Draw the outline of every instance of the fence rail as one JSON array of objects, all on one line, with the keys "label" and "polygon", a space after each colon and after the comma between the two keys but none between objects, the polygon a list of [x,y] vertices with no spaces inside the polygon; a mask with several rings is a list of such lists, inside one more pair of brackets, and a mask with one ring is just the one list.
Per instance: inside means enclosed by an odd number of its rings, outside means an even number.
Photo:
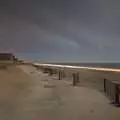
[{"label": "fence rail", "polygon": [[108,98],[110,100],[111,104],[113,104],[117,106],[120,106],[120,83],[117,81],[111,81],[107,79],[104,79],[104,90],[105,94]]},{"label": "fence rail", "polygon": [[[101,84],[103,90],[104,87],[104,92],[106,96],[110,101],[110,103],[115,105],[116,106],[120,106],[120,82],[117,80],[112,80],[104,79],[104,85],[103,83],[99,83],[99,82],[96,84]],[[65,78],[66,77],[68,76],[66,75],[64,69],[56,68],[54,66],[54,68],[46,66],[39,66],[35,65],[37,66],[33,65],[39,70],[40,69],[45,73],[49,74],[50,75],[56,75],[58,76],[58,80],[61,80]],[[81,78],[79,74],[79,72],[73,71],[70,73],[72,78],[72,82],[73,86],[75,86],[81,84],[82,84]]]}]

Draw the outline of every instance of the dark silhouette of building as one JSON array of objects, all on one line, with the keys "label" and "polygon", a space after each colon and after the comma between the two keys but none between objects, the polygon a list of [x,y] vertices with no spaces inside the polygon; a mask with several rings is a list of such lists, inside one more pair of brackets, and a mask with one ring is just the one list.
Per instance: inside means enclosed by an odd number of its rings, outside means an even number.
[{"label": "dark silhouette of building", "polygon": [[13,61],[13,60],[15,56],[11,53],[0,53],[0,60],[5,61]]}]

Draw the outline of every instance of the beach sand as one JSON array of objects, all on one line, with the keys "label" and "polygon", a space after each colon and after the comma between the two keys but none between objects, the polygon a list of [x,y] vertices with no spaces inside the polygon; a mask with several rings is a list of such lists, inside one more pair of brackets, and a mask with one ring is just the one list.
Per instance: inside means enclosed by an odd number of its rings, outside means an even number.
[{"label": "beach sand", "polygon": [[103,82],[104,84],[104,79],[107,79],[111,81],[118,80],[116,81],[120,82],[120,72],[116,72],[102,71],[91,70],[85,69],[76,69],[64,68],[65,74],[66,74],[66,78],[64,78],[68,81],[72,81],[72,73],[77,73],[78,71],[79,75],[79,79],[80,83],[79,82],[78,86],[82,86],[91,88],[95,89],[99,91],[103,91],[104,87]]},{"label": "beach sand", "polygon": [[[9,66],[8,68],[0,70],[0,120],[102,120],[100,119],[109,120],[119,120],[120,118],[120,109],[113,106],[109,104],[109,102],[102,91],[103,87],[103,78],[106,77],[112,79],[117,79],[119,78],[119,74],[115,73],[109,73],[87,70],[79,70],[80,80],[80,82],[78,86],[74,87],[72,85],[72,80],[71,73],[74,71],[69,69],[64,69],[67,77],[62,80],[58,80],[58,76],[54,75],[50,76],[47,74],[42,73],[42,71],[38,70],[32,66],[28,65],[20,65],[18,66]],[[74,72],[78,72],[78,70],[75,70]]]}]

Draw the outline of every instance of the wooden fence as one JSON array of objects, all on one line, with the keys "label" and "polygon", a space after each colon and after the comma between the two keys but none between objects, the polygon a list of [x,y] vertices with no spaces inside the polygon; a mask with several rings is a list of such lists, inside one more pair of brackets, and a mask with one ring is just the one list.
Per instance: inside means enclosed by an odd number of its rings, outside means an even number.
[{"label": "wooden fence", "polygon": [[104,79],[104,90],[105,94],[110,101],[110,103],[116,105],[116,106],[120,106],[120,82],[119,82],[115,80],[111,81],[107,79]]}]

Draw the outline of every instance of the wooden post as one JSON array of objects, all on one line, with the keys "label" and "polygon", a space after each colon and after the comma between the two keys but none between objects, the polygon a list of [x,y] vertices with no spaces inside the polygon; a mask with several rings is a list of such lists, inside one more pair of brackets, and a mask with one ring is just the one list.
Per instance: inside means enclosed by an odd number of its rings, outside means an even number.
[{"label": "wooden post", "polygon": [[48,68],[44,68],[44,73],[48,73]]},{"label": "wooden post", "polygon": [[61,70],[61,78],[62,80],[65,76],[64,70]]},{"label": "wooden post", "polygon": [[59,71],[59,80],[61,80],[62,79],[61,75],[61,71]]},{"label": "wooden post", "polygon": [[76,75],[77,79],[76,77],[77,81],[76,79],[77,83],[81,82],[79,80],[79,72],[77,72]]},{"label": "wooden post", "polygon": [[106,79],[104,79],[104,91],[106,94],[106,95],[110,101],[110,103],[115,105],[116,106],[120,106],[120,96],[119,98],[120,94],[120,87],[119,89],[120,83],[117,82],[119,81],[110,81]]},{"label": "wooden post", "polygon": [[64,70],[62,70],[62,78],[66,77],[65,76]]},{"label": "wooden post", "polygon": [[109,81],[109,99],[112,100],[111,98],[112,94],[112,83],[113,82]]},{"label": "wooden post", "polygon": [[108,98],[109,94],[108,96],[109,88],[109,82],[110,81],[106,80],[106,95]]},{"label": "wooden post", "polygon": [[111,82],[112,81],[108,80],[108,94],[107,92],[108,95],[109,100],[111,96]]},{"label": "wooden post", "polygon": [[73,73],[73,86],[75,86],[77,84],[76,75],[77,74]]},{"label": "wooden post", "polygon": [[57,69],[55,69],[54,72],[54,74],[57,74]]},{"label": "wooden post", "polygon": [[53,73],[52,69],[49,69],[49,75],[52,76],[53,74]]},{"label": "wooden post", "polygon": [[52,69],[53,74],[57,74],[57,69]]},{"label": "wooden post", "polygon": [[59,78],[59,80],[62,80],[64,77],[64,71],[63,70],[59,70],[58,72]]},{"label": "wooden post", "polygon": [[106,94],[106,79],[104,79],[104,91]]},{"label": "wooden post", "polygon": [[115,87],[114,83],[111,82],[111,94],[109,100],[110,98],[110,104],[115,104]]},{"label": "wooden post", "polygon": [[115,104],[116,106],[120,106],[120,101],[119,97],[120,93],[119,86],[118,84],[115,84]]}]

